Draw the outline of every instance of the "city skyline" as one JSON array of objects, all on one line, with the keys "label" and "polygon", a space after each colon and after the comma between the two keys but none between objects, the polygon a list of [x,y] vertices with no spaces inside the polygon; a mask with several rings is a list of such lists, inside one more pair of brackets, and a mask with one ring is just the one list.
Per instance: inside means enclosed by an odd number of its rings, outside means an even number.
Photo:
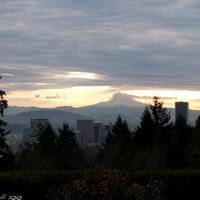
[{"label": "city skyline", "polygon": [[29,106],[46,107],[69,106],[79,107],[110,100],[114,94],[118,92],[129,95],[134,99],[143,103],[151,103],[152,97],[156,95],[161,97],[164,102],[164,106],[173,107],[176,101],[182,101],[189,102],[190,108],[200,110],[200,87],[198,83],[200,72],[200,59],[199,52],[200,48],[199,37],[200,29],[199,22],[200,18],[199,13],[200,4],[197,0],[187,1],[178,0],[163,2],[156,0],[149,1],[113,0],[109,1],[79,0],[75,1],[53,0],[36,1],[17,0],[0,2],[0,40],[1,44],[0,55],[0,89],[6,91],[6,98],[10,106]]}]

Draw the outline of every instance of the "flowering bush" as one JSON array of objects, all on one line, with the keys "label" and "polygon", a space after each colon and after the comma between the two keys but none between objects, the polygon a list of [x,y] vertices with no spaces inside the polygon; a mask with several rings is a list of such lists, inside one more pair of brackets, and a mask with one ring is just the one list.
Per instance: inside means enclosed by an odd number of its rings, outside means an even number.
[{"label": "flowering bush", "polygon": [[136,183],[134,183],[131,185],[132,186],[128,188],[126,199],[129,200],[145,200],[149,199],[146,197],[148,197],[145,187],[140,184]]},{"label": "flowering bush", "polygon": [[162,190],[164,186],[165,185],[161,182],[157,180],[155,180],[151,178],[148,183],[146,187],[146,190],[149,195],[149,200],[164,200],[162,196]]},{"label": "flowering bush", "polygon": [[47,199],[50,200],[66,200],[70,199],[68,198],[70,191],[64,186],[62,186],[62,187],[58,189],[52,188],[50,189],[47,195]]},{"label": "flowering bush", "polygon": [[123,194],[126,187],[126,182],[125,178],[121,176],[118,172],[100,168],[96,168],[87,172],[83,179],[79,180],[75,180],[71,187],[69,187],[71,192],[69,196],[73,199],[83,199],[87,200],[91,199],[102,200],[122,199]]},{"label": "flowering bush", "polygon": [[145,186],[141,185],[137,183],[133,183],[129,188],[127,194],[127,199],[134,200],[164,200],[164,198],[162,196],[162,190],[164,186],[164,184],[157,180],[151,179],[147,182],[149,183]]},{"label": "flowering bush", "polygon": [[65,185],[60,189],[55,190],[54,188],[49,191],[48,198],[50,200],[94,200],[92,199],[99,200],[157,200],[163,200],[161,193],[163,185],[162,183],[156,180],[150,179],[147,185],[145,186],[137,183],[133,183],[129,188],[125,177],[121,175],[118,171],[99,168],[95,168],[87,172],[83,178],[73,181],[72,184]]}]

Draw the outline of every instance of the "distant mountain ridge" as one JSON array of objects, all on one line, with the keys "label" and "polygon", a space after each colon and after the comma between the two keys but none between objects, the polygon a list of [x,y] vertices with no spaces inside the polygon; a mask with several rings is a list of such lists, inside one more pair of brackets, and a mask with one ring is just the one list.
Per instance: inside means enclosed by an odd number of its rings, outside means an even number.
[{"label": "distant mountain ridge", "polygon": [[[81,110],[85,111],[88,109],[92,110],[93,109],[97,109],[107,107],[113,108],[113,110],[118,107],[124,108],[131,107],[138,108],[147,106],[144,104],[133,99],[132,95],[130,95],[119,93],[115,93],[112,98],[112,99],[106,102],[102,102],[95,104],[87,106],[85,106],[77,108],[70,106],[63,106],[52,108],[46,108],[47,109],[51,110],[52,109],[60,110],[70,112],[76,112]],[[45,108],[33,107],[23,107],[13,106],[9,106],[6,110],[5,114],[8,115],[12,115],[17,114],[23,112],[40,110]]]},{"label": "distant mountain ridge", "polygon": [[75,126],[77,119],[92,119],[96,121],[100,121],[103,123],[110,123],[114,122],[119,114],[121,115],[129,121],[130,121],[130,124],[136,124],[145,106],[146,105],[134,100],[131,95],[116,93],[110,101],[105,102],[101,102],[93,105],[76,108],[69,106],[64,106],[53,108],[24,107],[10,106],[5,110],[5,120],[10,124],[17,124],[30,125],[30,118],[47,118],[52,124],[57,125],[62,123],[66,121],[73,126]]},{"label": "distant mountain ridge", "polygon": [[[130,126],[134,127],[138,125],[143,112],[146,105],[134,100],[132,96],[126,94],[116,93],[110,101],[105,102],[101,102],[90,106],[86,106],[78,108],[76,108],[69,106],[65,106],[53,108],[49,108],[27,107],[23,107],[9,106],[5,111],[5,121],[9,124],[17,124],[30,125],[30,118],[47,118],[52,124],[59,125],[65,121],[74,126],[75,126],[78,119],[92,119],[96,121],[99,121],[103,123],[113,123],[116,119],[119,114],[126,119]],[[189,121],[194,125],[195,121],[200,113],[199,111],[189,110]],[[172,118],[174,121],[174,109],[169,109],[171,113]]]},{"label": "distant mountain ridge", "polygon": [[105,107],[113,107],[118,106],[135,107],[143,107],[146,105],[142,103],[135,100],[134,100],[132,95],[124,94],[123,94],[119,92],[113,95],[112,99],[106,102],[101,102],[94,105],[94,106]]},{"label": "distant mountain ridge", "polygon": [[18,113],[19,114],[5,116],[5,122],[6,120],[8,124],[17,124],[30,125],[30,122],[31,118],[45,118],[49,120],[52,124],[57,125],[61,124],[65,121],[69,123],[69,124],[73,124],[75,123],[77,119],[89,119],[89,117],[84,116],[80,114],[73,113],[65,111],[62,111],[54,109],[38,109],[40,110],[29,111]]}]

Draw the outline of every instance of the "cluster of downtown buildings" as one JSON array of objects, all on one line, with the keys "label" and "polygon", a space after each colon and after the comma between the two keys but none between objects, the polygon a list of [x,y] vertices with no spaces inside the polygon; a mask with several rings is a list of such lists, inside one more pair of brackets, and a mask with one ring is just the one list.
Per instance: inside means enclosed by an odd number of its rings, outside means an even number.
[{"label": "cluster of downtown buildings", "polygon": [[[108,134],[111,130],[112,128],[112,124],[106,125],[102,124],[104,123],[96,122],[91,119],[80,119],[78,120],[77,120],[75,133],[76,135],[77,143],[78,143],[80,147],[93,146],[98,146],[100,147],[104,143],[106,138]],[[48,125],[48,119],[42,119],[36,118],[38,119],[31,119],[30,126],[30,130],[33,131],[39,127]]]},{"label": "cluster of downtown buildings", "polygon": [[[105,142],[107,135],[112,132],[112,123],[106,125],[100,122],[95,122],[94,120],[90,119],[78,119],[76,122],[76,127],[75,131],[77,142],[81,148],[90,148],[99,149]],[[42,118],[36,118],[30,120],[30,127],[25,129],[23,134],[22,135],[10,134],[8,136],[8,142],[11,147],[14,147],[14,151],[16,151],[17,147],[21,141],[26,142],[30,142],[33,138],[29,137],[37,127],[41,125],[45,126],[49,123],[48,119]],[[189,103],[187,102],[175,102],[175,120],[179,117],[181,116],[186,122],[188,125],[189,118],[188,120],[189,112]]]}]

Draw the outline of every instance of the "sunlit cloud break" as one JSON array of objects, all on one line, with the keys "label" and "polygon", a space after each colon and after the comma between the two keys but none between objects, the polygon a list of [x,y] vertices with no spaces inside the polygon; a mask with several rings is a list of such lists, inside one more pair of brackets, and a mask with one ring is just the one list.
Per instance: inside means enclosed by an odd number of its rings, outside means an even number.
[{"label": "sunlit cloud break", "polygon": [[15,76],[15,74],[7,73],[1,73],[0,76]]},{"label": "sunlit cloud break", "polygon": [[75,72],[68,72],[67,76],[66,74],[65,77],[66,78],[72,78],[87,79],[101,79],[100,76],[100,75],[94,73],[84,72],[79,72],[73,71]]},{"label": "sunlit cloud break", "polygon": [[[134,95],[134,99],[150,104],[152,100],[152,96],[157,95],[161,97],[166,105],[174,106],[174,101],[190,101],[190,108],[194,107],[200,109],[200,88],[199,81],[200,69],[199,65],[200,61],[199,53],[200,49],[199,35],[200,31],[199,20],[200,22],[199,8],[200,2],[196,0],[188,1],[184,0],[166,1],[150,0],[136,1],[131,0],[121,1],[114,0],[108,1],[76,1],[36,0],[32,1],[22,0],[1,1],[0,12],[0,40],[1,44],[0,55],[0,75],[2,79],[0,83],[2,89],[6,92],[10,105],[17,105],[54,107],[59,105],[82,106],[104,101],[112,97],[113,93],[120,92]],[[60,94],[67,89],[66,97]],[[104,86],[108,87],[105,91]]]}]

